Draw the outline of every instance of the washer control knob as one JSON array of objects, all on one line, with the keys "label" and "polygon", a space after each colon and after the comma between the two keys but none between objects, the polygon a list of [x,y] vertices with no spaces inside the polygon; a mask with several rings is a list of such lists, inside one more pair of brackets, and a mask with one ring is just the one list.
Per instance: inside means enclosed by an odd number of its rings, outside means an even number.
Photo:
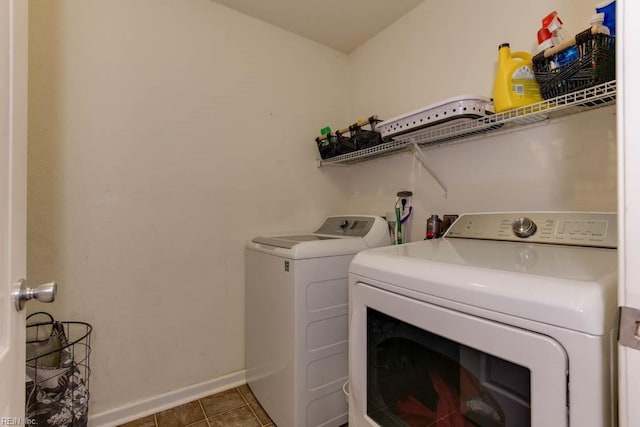
[{"label": "washer control knob", "polygon": [[512,224],[512,230],[517,237],[524,238],[530,237],[532,235],[536,232],[537,228],[536,224],[529,218],[525,217],[522,217],[515,220]]},{"label": "washer control knob", "polygon": [[348,227],[350,225],[349,221],[345,219],[346,220],[343,220],[339,226],[342,231],[345,231]]}]

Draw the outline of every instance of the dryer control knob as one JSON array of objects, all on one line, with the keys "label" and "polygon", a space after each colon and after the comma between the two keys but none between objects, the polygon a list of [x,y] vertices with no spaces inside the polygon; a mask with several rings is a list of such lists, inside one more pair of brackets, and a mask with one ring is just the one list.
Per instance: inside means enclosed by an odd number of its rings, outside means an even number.
[{"label": "dryer control knob", "polygon": [[522,217],[515,220],[512,224],[512,230],[517,237],[524,238],[528,237],[532,235],[536,232],[537,228],[536,224],[529,218],[525,217]]}]

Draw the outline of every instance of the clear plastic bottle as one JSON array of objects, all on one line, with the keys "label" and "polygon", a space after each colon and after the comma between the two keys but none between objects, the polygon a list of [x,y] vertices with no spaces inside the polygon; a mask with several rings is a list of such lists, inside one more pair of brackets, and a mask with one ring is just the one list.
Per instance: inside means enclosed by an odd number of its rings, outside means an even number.
[{"label": "clear plastic bottle", "polygon": [[[538,43],[537,54],[553,47],[554,47],[552,36],[551,32],[546,28],[541,28],[537,34]],[[557,69],[558,67],[554,57],[549,59],[549,65],[551,70]]]},{"label": "clear plastic bottle", "polygon": [[546,28],[542,28],[537,32],[538,46],[537,53],[553,47],[554,45],[551,32]]},{"label": "clear plastic bottle", "polygon": [[[551,33],[554,46],[558,45],[569,38],[568,34],[563,28],[563,23],[558,15],[557,11],[553,11],[542,20],[542,27],[547,29]],[[556,54],[556,62],[559,68],[562,68],[573,62],[579,58],[579,54],[575,46],[571,46],[561,51]]]},{"label": "clear plastic bottle", "polygon": [[611,35],[610,29],[604,25],[605,15],[604,13],[597,13],[592,16],[591,23],[591,28],[596,27],[598,32],[603,34],[610,35]]}]

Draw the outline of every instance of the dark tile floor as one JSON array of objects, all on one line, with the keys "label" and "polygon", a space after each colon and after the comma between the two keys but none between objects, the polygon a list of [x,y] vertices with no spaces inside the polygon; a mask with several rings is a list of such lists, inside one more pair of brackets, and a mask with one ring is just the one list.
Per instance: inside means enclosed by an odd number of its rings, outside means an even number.
[{"label": "dark tile floor", "polygon": [[247,384],[193,401],[122,425],[121,427],[242,427],[276,427],[257,401]]}]

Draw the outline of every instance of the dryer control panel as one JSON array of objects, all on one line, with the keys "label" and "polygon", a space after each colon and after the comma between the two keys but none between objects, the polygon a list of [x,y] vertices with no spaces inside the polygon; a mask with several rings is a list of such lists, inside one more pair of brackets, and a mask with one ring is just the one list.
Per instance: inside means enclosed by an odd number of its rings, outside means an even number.
[{"label": "dryer control panel", "polygon": [[514,213],[487,213],[462,215],[449,229],[444,237],[493,240],[516,241],[523,241],[535,243],[563,244],[567,245],[612,248],[617,248],[617,215],[613,213],[557,212],[518,212]]}]

